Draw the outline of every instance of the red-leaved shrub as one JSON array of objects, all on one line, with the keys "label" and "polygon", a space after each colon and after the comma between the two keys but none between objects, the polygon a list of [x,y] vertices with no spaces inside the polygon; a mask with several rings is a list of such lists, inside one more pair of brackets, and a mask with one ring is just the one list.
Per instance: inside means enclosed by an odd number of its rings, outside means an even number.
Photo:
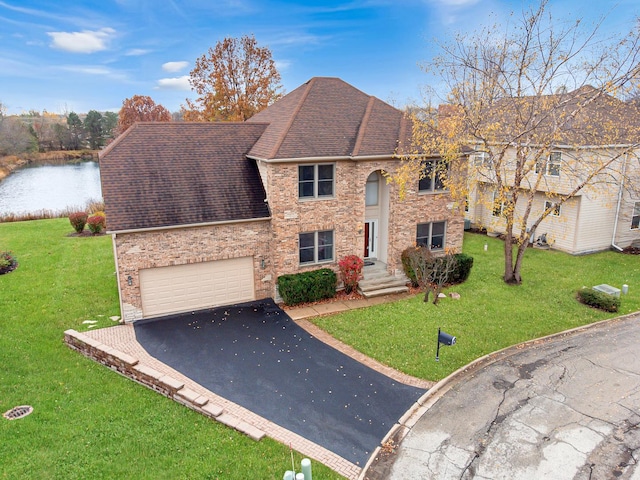
[{"label": "red-leaved shrub", "polygon": [[359,281],[362,277],[362,270],[364,266],[364,261],[356,255],[349,255],[342,258],[338,263],[342,280],[344,284],[345,292],[348,294],[356,290]]},{"label": "red-leaved shrub", "polygon": [[84,229],[87,222],[88,216],[85,212],[76,212],[70,214],[68,218],[75,231],[81,234]]},{"label": "red-leaved shrub", "polygon": [[90,231],[94,234],[98,234],[102,232],[102,230],[106,228],[106,219],[104,214],[94,214],[87,219],[87,225]]}]

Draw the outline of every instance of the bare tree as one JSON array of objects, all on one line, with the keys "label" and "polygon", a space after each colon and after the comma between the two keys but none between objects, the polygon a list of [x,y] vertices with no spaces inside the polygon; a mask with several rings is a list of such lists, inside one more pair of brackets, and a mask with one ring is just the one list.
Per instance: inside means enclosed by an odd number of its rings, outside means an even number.
[{"label": "bare tree", "polygon": [[[493,25],[474,33],[460,35],[451,43],[441,45],[442,53],[424,66],[425,70],[436,75],[447,86],[448,94],[440,109],[427,108],[414,115],[414,138],[416,150],[393,180],[403,183],[423,172],[422,157],[416,153],[427,151],[437,152],[451,164],[458,160],[462,152],[470,149],[476,152],[467,169],[447,173],[443,181],[460,207],[470,198],[492,205],[504,227],[504,282],[520,285],[523,258],[531,235],[544,219],[569,200],[584,193],[595,195],[612,184],[633,185],[626,167],[627,158],[634,155],[638,148],[640,125],[637,109],[620,100],[639,74],[640,46],[637,29],[622,38],[603,40],[598,33],[598,26],[586,31],[581,20],[571,24],[556,22],[547,11],[548,0],[543,0],[537,8],[522,12],[520,20],[505,27]],[[550,198],[547,206],[541,213],[533,208],[534,199],[541,191]],[[561,165],[555,151],[564,152]],[[555,178],[562,169],[562,186]]]},{"label": "bare tree", "polygon": [[435,256],[427,246],[419,245],[405,252],[409,268],[413,271],[417,283],[421,290],[425,292],[424,300],[425,303],[429,301],[429,295],[433,292],[433,305],[438,304],[443,287],[450,281],[457,266],[457,260],[453,253],[447,252],[443,255],[439,256]]}]

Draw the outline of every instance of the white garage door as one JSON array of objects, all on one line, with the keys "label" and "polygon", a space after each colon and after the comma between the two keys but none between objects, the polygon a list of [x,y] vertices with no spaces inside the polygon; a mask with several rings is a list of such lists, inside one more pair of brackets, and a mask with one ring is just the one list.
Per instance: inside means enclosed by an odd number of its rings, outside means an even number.
[{"label": "white garage door", "polygon": [[183,265],[153,268],[140,270],[140,281],[143,316],[146,317],[200,309],[227,304],[249,301],[255,299],[252,256],[239,258]]}]

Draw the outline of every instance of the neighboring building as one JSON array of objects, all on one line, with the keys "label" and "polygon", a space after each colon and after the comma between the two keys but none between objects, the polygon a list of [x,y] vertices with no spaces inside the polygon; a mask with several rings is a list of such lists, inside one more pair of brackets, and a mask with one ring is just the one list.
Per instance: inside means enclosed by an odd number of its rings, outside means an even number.
[{"label": "neighboring building", "polygon": [[[638,191],[640,176],[638,114],[632,106],[608,96],[603,96],[587,106],[560,135],[557,143],[526,176],[516,210],[516,218],[520,217],[527,203],[525,198],[531,190],[534,194],[528,227],[548,207],[552,213],[544,219],[533,234],[532,242],[544,234],[550,247],[573,254],[582,254],[614,248],[619,250],[627,246],[640,244],[640,198]],[[485,229],[489,232],[505,233],[505,223],[502,213],[503,205],[496,201],[495,174],[492,170],[492,149],[476,145],[476,152],[470,156],[469,171],[475,176],[469,196],[465,218],[472,227]],[[579,191],[560,206],[556,206],[557,199],[571,194],[591,168],[611,162],[596,179],[593,186]],[[589,97],[593,91],[590,86],[565,94],[570,97],[564,110],[554,112],[555,116],[548,121],[557,121],[558,116],[569,114],[578,99]],[[503,162],[504,170],[508,172],[514,162],[516,148],[508,147]],[[509,115],[506,110],[496,112],[492,121],[508,125]],[[546,96],[539,104],[555,104],[554,96]],[[542,175],[540,183],[534,187],[539,171]],[[511,178],[513,173],[506,173],[502,178]],[[532,152],[535,148],[535,141],[530,141]],[[548,126],[541,122],[542,130]]]},{"label": "neighboring building", "polygon": [[402,112],[336,78],[313,78],[244,123],[137,123],[100,154],[102,185],[109,230],[113,239],[122,312],[125,321],[277,296],[277,276],[326,267],[337,270],[337,261],[351,253],[382,264],[390,275],[402,278],[401,251],[417,242],[429,244],[434,250],[461,250],[464,218],[455,209],[450,197],[435,178],[416,179],[414,188],[409,188],[405,199],[400,202],[395,184],[387,184],[382,172],[394,172],[411,141],[411,125]]}]

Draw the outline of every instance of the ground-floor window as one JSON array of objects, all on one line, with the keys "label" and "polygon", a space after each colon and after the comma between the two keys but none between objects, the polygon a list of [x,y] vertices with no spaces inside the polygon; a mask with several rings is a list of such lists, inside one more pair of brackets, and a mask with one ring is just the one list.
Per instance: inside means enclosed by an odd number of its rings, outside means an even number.
[{"label": "ground-floor window", "polygon": [[334,260],[334,234],[333,230],[327,230],[323,231],[309,232],[299,234],[299,260],[300,264],[309,264],[330,261]]},{"label": "ground-floor window", "polygon": [[553,216],[559,217],[561,209],[560,205],[554,203],[549,201],[545,201],[544,209],[546,210],[551,209],[550,215]]},{"label": "ground-floor window", "polygon": [[444,249],[445,243],[446,222],[431,222],[429,223],[421,223],[417,225],[417,229],[416,244],[426,246],[432,250],[440,250]]},{"label": "ground-floor window", "polygon": [[636,229],[640,228],[640,202],[635,202],[633,212],[632,220],[631,225],[631,229]]}]

